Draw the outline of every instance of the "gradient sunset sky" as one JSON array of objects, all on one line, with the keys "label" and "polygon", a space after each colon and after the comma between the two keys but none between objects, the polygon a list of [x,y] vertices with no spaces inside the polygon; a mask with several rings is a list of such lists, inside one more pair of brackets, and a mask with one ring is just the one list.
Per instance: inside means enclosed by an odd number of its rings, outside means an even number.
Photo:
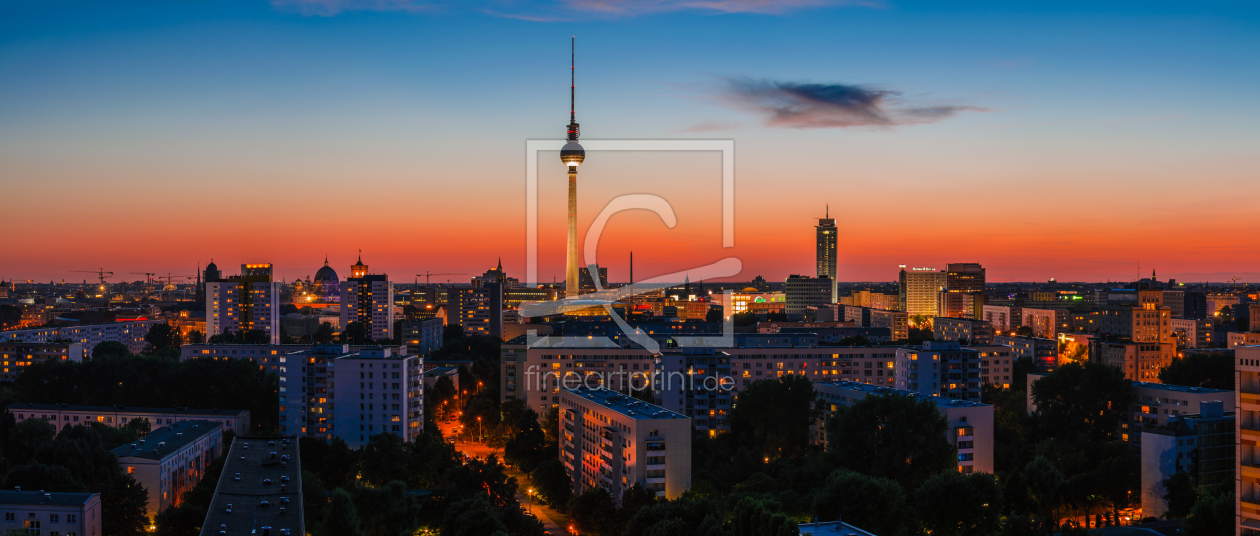
[{"label": "gradient sunset sky", "polygon": [[[6,245],[0,253],[0,279],[78,281],[98,266],[119,274],[112,281],[144,279],[126,272],[189,274],[212,258],[230,275],[244,262],[271,262],[286,280],[313,275],[326,255],[343,278],[360,248],[371,269],[407,283],[423,271],[479,274],[501,259],[510,276],[525,272],[525,141],[562,138],[568,118],[569,37],[577,35],[577,113],[584,139],[734,139],[736,248],[721,249],[721,162],[717,153],[588,153],[579,177],[581,227],[618,194],[649,193],[667,198],[679,217],[673,230],[647,211],[616,215],[600,243],[599,260],[615,282],[627,279],[627,255],[634,250],[636,280],[737,256],[744,264],[738,280],[814,273],[813,226],[827,203],[840,228],[840,281],[892,281],[899,265],[944,267],[947,262],[981,262],[991,281],[1130,281],[1151,272],[1185,281],[1260,281],[1260,2],[1079,2],[652,0],[473,1],[345,0],[67,2],[43,0],[0,3],[0,224]],[[540,279],[563,278],[565,177],[557,154],[540,157]],[[466,282],[469,275],[435,277]]]}]

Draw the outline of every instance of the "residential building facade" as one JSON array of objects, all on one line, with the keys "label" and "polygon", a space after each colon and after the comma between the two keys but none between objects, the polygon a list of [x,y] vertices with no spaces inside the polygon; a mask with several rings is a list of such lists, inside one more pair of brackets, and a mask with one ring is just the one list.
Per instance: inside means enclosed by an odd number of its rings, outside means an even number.
[{"label": "residential building facade", "polygon": [[100,493],[51,492],[15,489],[0,491],[0,511],[5,512],[0,524],[0,532],[18,534],[73,536],[103,536],[101,510],[102,506]]},{"label": "residential building facade", "polygon": [[221,423],[208,421],[185,421],[158,428],[135,442],[117,447],[112,452],[117,456],[119,465],[149,492],[146,514],[151,519],[166,508],[179,505],[184,492],[191,490],[205,475],[206,469],[223,451],[223,428]]}]

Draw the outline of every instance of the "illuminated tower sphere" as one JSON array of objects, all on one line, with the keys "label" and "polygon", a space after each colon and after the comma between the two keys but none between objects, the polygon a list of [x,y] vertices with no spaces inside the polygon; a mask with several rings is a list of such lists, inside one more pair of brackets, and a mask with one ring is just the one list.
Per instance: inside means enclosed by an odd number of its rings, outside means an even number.
[{"label": "illuminated tower sphere", "polygon": [[567,129],[567,143],[561,150],[560,156],[562,161],[568,168],[568,189],[567,244],[565,296],[577,296],[580,292],[580,276],[578,258],[577,229],[577,167],[584,161],[585,151],[577,141],[579,137],[579,125],[575,119],[575,82],[574,71],[575,63],[571,63],[571,119]]}]

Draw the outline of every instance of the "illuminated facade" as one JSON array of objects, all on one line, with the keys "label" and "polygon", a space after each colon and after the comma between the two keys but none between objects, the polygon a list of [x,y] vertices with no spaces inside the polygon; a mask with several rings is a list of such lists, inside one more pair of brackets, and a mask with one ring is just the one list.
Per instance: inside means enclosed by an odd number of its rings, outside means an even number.
[{"label": "illuminated facade", "polygon": [[611,391],[580,388],[560,390],[559,456],[573,482],[575,494],[579,494],[589,490],[603,488],[619,503],[625,491],[638,484],[662,499],[676,499],[691,488],[691,419],[678,413]]},{"label": "illuminated facade", "polygon": [[816,276],[821,277],[827,277],[831,282],[831,296],[828,303],[836,303],[838,298],[837,283],[837,248],[838,232],[835,220],[829,217],[829,205],[825,217],[819,219],[816,228]]},{"label": "illuminated facade", "polygon": [[460,287],[450,288],[448,296],[447,325],[460,325],[466,334],[476,334],[502,337],[502,322],[503,294],[501,285],[494,283],[478,287]]},{"label": "illuminated facade", "polygon": [[943,316],[978,319],[983,318],[983,308],[985,301],[986,271],[979,263],[950,263],[947,268],[945,289],[941,297]]},{"label": "illuminated facade", "polygon": [[934,396],[979,401],[981,397],[981,359],[979,350],[962,347],[955,341],[926,341],[921,348],[897,348],[896,353],[896,388],[914,392],[922,396]]},{"label": "illuminated facade", "polygon": [[272,281],[272,264],[243,264],[240,276],[232,276],[220,281],[206,283],[206,315],[207,337],[228,332],[239,334],[253,330],[263,331],[268,335],[271,344],[280,344],[280,298],[282,283]]},{"label": "illuminated facade", "polygon": [[902,310],[912,316],[934,317],[938,315],[938,296],[945,287],[947,282],[947,273],[939,272],[932,268],[913,268],[908,272],[903,264],[899,276],[899,291]]},{"label": "illuminated facade", "polygon": [[222,451],[223,426],[218,422],[193,420],[175,423],[153,430],[142,439],[117,447],[111,451],[117,458],[118,465],[148,491],[146,514],[151,520],[160,512],[170,507],[180,505],[184,492],[189,491],[203,478],[212,462],[219,457]]},{"label": "illuminated facade", "polygon": [[831,299],[833,295],[834,287],[833,280],[826,276],[818,277],[813,277],[797,275],[791,275],[786,279],[785,286],[786,315],[806,315],[810,307],[817,307],[834,303]]},{"label": "illuminated facade", "polygon": [[373,340],[392,339],[394,335],[393,308],[394,296],[394,287],[385,274],[365,274],[359,277],[350,277],[341,286],[340,324],[344,330],[351,322],[358,322],[366,328],[369,338]]},{"label": "illuminated facade", "polygon": [[14,381],[24,368],[33,364],[50,360],[59,361],[82,361],[84,356],[83,343],[36,343],[14,342],[0,342],[0,381]]}]

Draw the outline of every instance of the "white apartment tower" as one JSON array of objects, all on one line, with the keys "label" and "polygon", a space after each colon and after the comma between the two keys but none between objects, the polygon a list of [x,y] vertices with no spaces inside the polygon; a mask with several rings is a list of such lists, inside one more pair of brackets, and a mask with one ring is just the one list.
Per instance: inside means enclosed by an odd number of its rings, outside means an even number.
[{"label": "white apartment tower", "polygon": [[241,275],[229,277],[223,280],[206,283],[206,337],[231,332],[239,335],[252,330],[259,330],[267,333],[271,344],[280,344],[280,295],[282,283],[272,281],[272,264],[243,264]]}]

